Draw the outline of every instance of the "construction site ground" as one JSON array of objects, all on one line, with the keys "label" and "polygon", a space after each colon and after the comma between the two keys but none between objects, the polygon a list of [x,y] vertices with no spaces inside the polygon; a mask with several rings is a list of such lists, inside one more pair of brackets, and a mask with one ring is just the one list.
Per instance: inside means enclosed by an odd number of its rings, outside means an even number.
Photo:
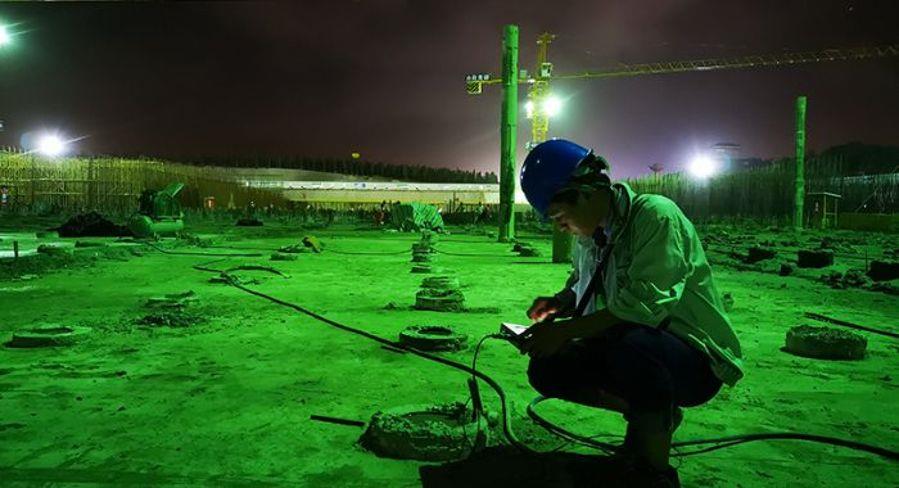
[{"label": "construction site ground", "polygon": [[[241,265],[271,266],[284,276],[261,270],[239,271],[249,288],[301,306],[327,318],[393,340],[411,325],[446,325],[469,335],[469,347],[442,355],[469,364],[477,338],[497,331],[501,321],[527,323],[525,312],[534,297],[559,291],[570,267],[550,262],[551,238],[545,233],[522,234],[543,256],[521,257],[483,228],[454,228],[437,239],[434,263],[459,279],[469,312],[443,313],[411,309],[423,275],[410,273],[411,245],[420,235],[350,226],[310,229],[288,222],[241,229],[226,222],[187,222],[192,239],[158,242],[158,248],[111,238],[91,238],[112,247],[80,247],[57,265],[22,271],[8,264],[12,240],[19,240],[23,257],[45,242],[71,246],[75,240],[33,236],[47,222],[5,220],[0,231],[5,264],[0,282],[0,341],[9,341],[15,332],[47,323],[92,328],[84,342],[65,347],[27,348],[0,347],[0,486],[335,486],[412,487],[440,480],[440,464],[377,457],[356,444],[364,427],[311,420],[313,414],[367,422],[376,411],[408,404],[436,404],[468,400],[467,374],[387,347],[223,283],[209,282],[217,273],[195,269],[196,264],[220,270]],[[899,450],[899,340],[862,331],[868,342],[867,356],[861,361],[828,361],[798,357],[782,351],[787,329],[800,324],[825,325],[803,316],[809,312],[899,333],[899,299],[887,289],[838,288],[819,279],[833,270],[864,269],[869,260],[893,258],[899,239],[885,234],[811,231],[796,235],[768,227],[703,226],[718,290],[733,297],[731,319],[742,343],[747,376],[734,388],[725,388],[709,404],[687,410],[675,440],[785,431],[833,436]],[[858,450],[787,440],[749,443],[673,460],[684,486],[727,487],[899,486],[897,464]],[[565,444],[529,420],[524,409],[536,395],[526,377],[528,359],[506,342],[486,342],[477,367],[497,380],[509,396],[514,430],[523,442],[547,452]],[[538,407],[543,416],[577,433],[617,442],[626,424],[618,414],[552,400]],[[491,459],[489,474],[475,456],[468,466],[456,463],[453,476],[470,476],[468,487],[488,479],[493,486],[531,486],[526,475],[535,464],[522,464],[516,454],[493,447],[482,459]],[[835,266],[779,276],[779,265],[794,259],[796,249],[818,247],[825,236],[838,253]],[[148,321],[147,299],[191,291],[194,295],[181,322]],[[306,235],[315,235],[325,247],[322,253],[304,252],[292,261],[270,261],[274,249],[299,243]],[[758,242],[779,250],[770,262],[746,264],[738,256]],[[585,446],[567,445],[546,459],[564,458],[563,451],[599,457]],[[486,408],[499,411],[498,397],[482,385]],[[262,256],[228,257],[171,253],[258,253]],[[599,468],[595,486],[614,486],[615,480],[602,480]],[[490,443],[495,446],[504,442],[494,431]]]}]

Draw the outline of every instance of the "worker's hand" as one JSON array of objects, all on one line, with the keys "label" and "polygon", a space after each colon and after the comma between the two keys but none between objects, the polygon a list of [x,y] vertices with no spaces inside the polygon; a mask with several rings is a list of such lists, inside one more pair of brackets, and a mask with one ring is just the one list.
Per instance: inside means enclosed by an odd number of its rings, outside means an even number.
[{"label": "worker's hand", "polygon": [[558,313],[560,305],[555,297],[537,297],[533,302],[526,315],[534,322],[542,322],[551,315]]},{"label": "worker's hand", "polygon": [[533,357],[544,357],[552,355],[558,352],[571,338],[567,333],[567,329],[562,323],[544,322],[538,322],[527,329],[521,336],[520,349],[522,353],[526,353]]}]

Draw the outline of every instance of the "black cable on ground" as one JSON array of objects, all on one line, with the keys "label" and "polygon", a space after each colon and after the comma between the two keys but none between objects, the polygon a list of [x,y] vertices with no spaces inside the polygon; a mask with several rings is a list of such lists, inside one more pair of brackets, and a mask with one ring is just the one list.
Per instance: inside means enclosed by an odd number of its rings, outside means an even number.
[{"label": "black cable on ground", "polygon": [[[406,351],[426,359],[469,373],[475,378],[483,380],[496,392],[500,400],[502,412],[502,426],[504,435],[511,444],[526,453],[540,454],[518,440],[511,428],[510,415],[504,390],[491,376],[476,370],[476,362],[481,346],[486,339],[502,337],[494,334],[483,337],[477,347],[473,360],[472,367],[392,341],[383,338],[372,333],[336,322],[300,306],[251,289],[230,278],[228,284],[245,292],[297,311],[333,327],[362,336],[386,346]],[[710,444],[714,444],[707,448],[689,452],[673,453],[672,457],[683,457],[707,452],[748,442],[764,440],[800,440],[821,443],[863,451],[883,457],[893,461],[899,461],[899,452],[863,443],[825,436],[803,433],[776,432],[772,433],[747,434],[706,439],[701,439],[672,443],[672,448]],[[565,439],[596,448],[608,453],[613,453],[619,451],[619,446],[599,441],[593,438],[576,434],[552,423],[537,414],[534,407],[548,398],[538,396],[527,407],[528,415],[547,430]],[[192,267],[201,271],[220,273],[222,276],[229,277],[226,271],[206,267],[210,262]]]},{"label": "black cable on ground", "polygon": [[488,257],[499,258],[516,257],[520,257],[516,254],[497,254],[475,253],[458,253],[443,251],[435,248],[434,251],[439,254],[443,254],[451,256],[468,257]]},{"label": "black cable on ground", "polygon": [[373,251],[369,252],[365,251],[340,251],[329,248],[323,248],[323,252],[336,254],[341,255],[362,255],[385,256],[391,256],[396,255],[407,254],[412,252],[408,249],[400,251],[382,252]]},{"label": "black cable on ground", "polygon": [[171,251],[156,245],[150,242],[145,242],[148,246],[162,253],[172,255],[200,256],[219,257],[260,257],[264,254],[256,253],[220,253],[198,252]]},{"label": "black cable on ground", "polygon": [[223,246],[212,245],[204,247],[211,249],[225,249],[243,251],[254,251],[275,252],[277,249],[258,247],[243,247]]},{"label": "black cable on ground", "polygon": [[[687,452],[673,453],[671,457],[683,457],[708,452],[743,443],[764,440],[801,440],[839,446],[866,452],[880,456],[893,461],[899,461],[899,452],[888,449],[859,442],[826,436],[802,433],[782,432],[774,432],[770,433],[745,434],[715,438],[690,440],[671,443],[673,448],[711,444],[718,444],[700,450]],[[538,396],[528,405],[527,410],[528,415],[541,425],[565,438],[606,451],[618,451],[618,446],[597,441],[591,438],[571,432],[550,422],[536,413],[535,406],[549,398]]]},{"label": "black cable on ground", "polygon": [[[502,426],[504,435],[511,444],[525,453],[534,454],[534,450],[519,441],[512,431],[505,392],[495,380],[486,374],[470,368],[464,364],[409,347],[403,344],[385,339],[372,333],[336,322],[300,306],[251,289],[232,279],[227,282],[232,286],[250,294],[292,309],[338,329],[365,337],[386,346],[406,351],[418,356],[471,374],[487,383],[497,394],[500,400],[502,411]],[[209,263],[198,265],[192,268],[202,271],[219,273],[226,277],[230,276],[224,271],[206,267]]]},{"label": "black cable on ground", "polygon": [[869,327],[833,318],[820,314],[809,312],[805,312],[804,315],[809,318],[824,322],[873,333],[899,339],[899,334],[892,332]]},{"label": "black cable on ground", "polygon": [[[232,254],[208,253],[204,252],[181,252],[169,251],[159,247],[154,246],[148,243],[152,247],[167,254],[182,255],[219,256],[248,257],[260,257],[265,255],[256,253],[248,254],[240,254],[236,253]],[[407,250],[384,252],[358,252],[340,251],[329,248],[324,248],[322,252],[344,255],[397,255],[411,252]],[[215,249],[248,250],[271,252],[279,252],[279,249],[255,247],[240,247],[218,246],[208,246],[208,248]]]}]

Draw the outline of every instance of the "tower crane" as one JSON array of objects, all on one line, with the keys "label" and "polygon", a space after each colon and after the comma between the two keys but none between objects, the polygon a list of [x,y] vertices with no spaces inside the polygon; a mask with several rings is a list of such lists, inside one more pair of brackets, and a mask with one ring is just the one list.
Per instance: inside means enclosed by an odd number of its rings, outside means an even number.
[{"label": "tower crane", "polygon": [[[869,47],[843,48],[801,52],[752,55],[729,58],[709,58],[629,64],[624,63],[598,70],[558,74],[553,73],[553,65],[548,58],[548,48],[555,36],[545,31],[537,37],[536,63],[531,76],[525,71],[503,69],[503,78],[494,78],[488,73],[471,74],[466,76],[466,92],[471,95],[481,94],[486,86],[503,84],[508,95],[518,90],[508,90],[509,85],[527,85],[526,117],[531,121],[531,140],[526,143],[527,149],[548,139],[549,120],[559,109],[559,102],[552,95],[550,88],[552,80],[601,79],[678,73],[760,68],[765,67],[787,67],[805,64],[835,61],[865,60],[899,55],[899,44],[893,44]],[[514,181],[505,182],[500,181],[500,240],[506,240],[514,237]],[[569,262],[571,240],[555,227],[554,231],[553,262]],[[504,42],[504,61],[514,56],[514,63],[506,63],[517,67],[518,35],[517,26],[507,26]],[[501,160],[504,164],[514,164],[515,158],[514,144],[503,143],[503,148],[512,154],[504,154]],[[515,120],[508,120],[518,109],[506,110],[512,100],[505,100],[503,114],[503,125],[515,125]],[[500,168],[501,178],[514,174],[514,168]],[[515,137],[504,129],[503,137]]]}]

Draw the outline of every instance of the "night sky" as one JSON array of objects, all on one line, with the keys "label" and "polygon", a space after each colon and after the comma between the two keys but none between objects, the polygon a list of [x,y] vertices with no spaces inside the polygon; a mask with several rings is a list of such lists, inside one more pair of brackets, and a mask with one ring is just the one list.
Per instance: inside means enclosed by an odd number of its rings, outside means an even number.
[{"label": "night sky", "polygon": [[[483,71],[499,75],[502,25],[513,22],[521,27],[521,68],[533,69],[536,36],[545,30],[558,35],[549,52],[557,74],[607,67],[616,64],[899,43],[899,1],[657,1],[334,1],[269,3],[30,3],[0,4],[0,20],[18,34],[13,45],[0,51],[0,117],[5,126],[0,145],[18,145],[24,133],[42,128],[59,129],[71,137],[82,137],[77,150],[85,154],[142,154],[173,158],[267,155],[347,157],[356,150],[367,160],[498,171],[500,90],[496,85],[478,97],[465,94],[464,75]],[[793,98],[802,93],[809,97],[809,147],[816,150],[853,140],[876,144],[899,144],[899,57],[865,61],[837,62],[795,67],[557,82],[553,92],[566,99],[564,113],[551,124],[550,136],[570,138],[592,147],[611,160],[616,177],[645,173],[649,164],[660,163],[671,170],[682,168],[693,153],[721,141],[741,144],[741,156],[773,157],[791,154]],[[530,137],[521,111],[519,147]]]}]

